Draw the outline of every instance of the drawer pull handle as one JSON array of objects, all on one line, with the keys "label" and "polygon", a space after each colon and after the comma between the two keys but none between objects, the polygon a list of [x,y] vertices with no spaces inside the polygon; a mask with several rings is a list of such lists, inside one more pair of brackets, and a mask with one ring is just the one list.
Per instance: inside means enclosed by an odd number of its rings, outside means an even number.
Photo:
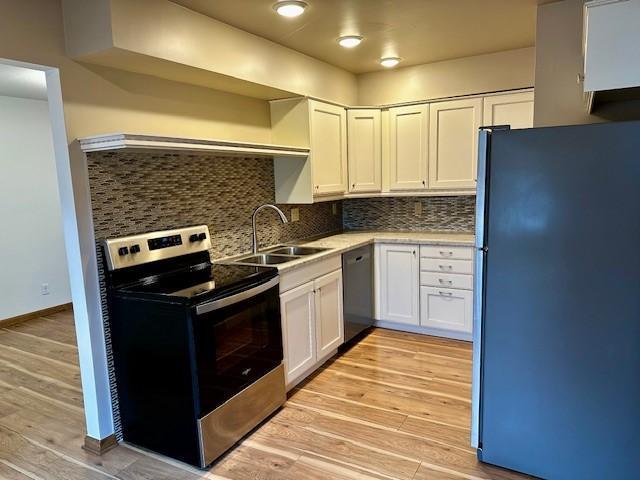
[{"label": "drawer pull handle", "polygon": [[439,268],[444,270],[445,269],[452,270],[453,266],[451,265],[439,265]]},{"label": "drawer pull handle", "polygon": [[444,296],[452,296],[453,294],[454,293],[448,292],[438,291],[439,295]]},{"label": "drawer pull handle", "polygon": [[440,251],[439,253],[444,256],[446,255],[447,256],[451,256],[453,255],[453,251]]},{"label": "drawer pull handle", "polygon": [[450,280],[446,280],[439,278],[441,279],[438,279],[441,284],[445,284],[452,285],[452,281]]}]

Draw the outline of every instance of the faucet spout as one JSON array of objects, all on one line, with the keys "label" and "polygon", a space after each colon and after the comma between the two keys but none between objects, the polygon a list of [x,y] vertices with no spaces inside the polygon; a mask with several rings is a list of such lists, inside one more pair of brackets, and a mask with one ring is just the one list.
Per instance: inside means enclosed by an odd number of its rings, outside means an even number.
[{"label": "faucet spout", "polygon": [[283,211],[276,206],[272,204],[263,204],[255,209],[252,215],[252,251],[255,255],[258,251],[258,242],[256,224],[256,219],[258,212],[266,208],[270,208],[274,210],[278,213],[283,224],[287,224],[288,220],[286,216]]}]

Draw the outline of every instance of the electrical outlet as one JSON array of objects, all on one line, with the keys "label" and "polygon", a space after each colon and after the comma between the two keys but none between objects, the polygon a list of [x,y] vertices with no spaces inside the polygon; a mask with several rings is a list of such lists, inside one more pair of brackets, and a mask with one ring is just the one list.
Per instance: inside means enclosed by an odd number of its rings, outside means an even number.
[{"label": "electrical outlet", "polygon": [[300,215],[299,208],[292,208],[290,212],[291,220],[291,222],[295,222],[299,221],[300,217]]},{"label": "electrical outlet", "polygon": [[43,283],[41,286],[41,295],[49,295],[50,293],[49,284],[47,283]]},{"label": "electrical outlet", "polygon": [[418,201],[414,202],[414,215],[417,216],[421,216],[422,214],[422,203]]},{"label": "electrical outlet", "polygon": [[336,203],[332,203],[332,213],[333,215],[337,215],[337,205]]}]

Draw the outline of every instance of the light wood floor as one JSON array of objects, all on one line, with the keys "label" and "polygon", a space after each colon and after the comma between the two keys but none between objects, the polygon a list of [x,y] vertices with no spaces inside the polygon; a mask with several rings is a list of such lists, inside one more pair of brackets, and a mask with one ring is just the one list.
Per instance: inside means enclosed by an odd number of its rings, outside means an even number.
[{"label": "light wood floor", "polygon": [[526,477],[478,463],[469,445],[471,346],[466,343],[376,329],[362,341],[329,364],[291,394],[286,406],[220,460],[206,473],[123,444],[99,458],[80,449],[84,435],[84,422],[78,363],[72,314],[64,312],[0,329],[0,479],[159,479],[188,480],[200,478],[219,479],[413,479],[417,480],[492,479],[517,479]]}]

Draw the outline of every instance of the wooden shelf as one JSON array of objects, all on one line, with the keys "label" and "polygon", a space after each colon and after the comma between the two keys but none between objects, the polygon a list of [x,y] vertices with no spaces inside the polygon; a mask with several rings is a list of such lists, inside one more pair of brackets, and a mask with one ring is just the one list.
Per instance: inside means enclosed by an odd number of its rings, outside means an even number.
[{"label": "wooden shelf", "polygon": [[306,148],[278,145],[199,139],[194,139],[118,133],[87,137],[78,139],[81,149],[85,152],[108,151],[127,149],[141,151],[157,150],[172,151],[203,152],[222,155],[264,157],[269,158],[280,157],[307,158],[310,150]]}]

